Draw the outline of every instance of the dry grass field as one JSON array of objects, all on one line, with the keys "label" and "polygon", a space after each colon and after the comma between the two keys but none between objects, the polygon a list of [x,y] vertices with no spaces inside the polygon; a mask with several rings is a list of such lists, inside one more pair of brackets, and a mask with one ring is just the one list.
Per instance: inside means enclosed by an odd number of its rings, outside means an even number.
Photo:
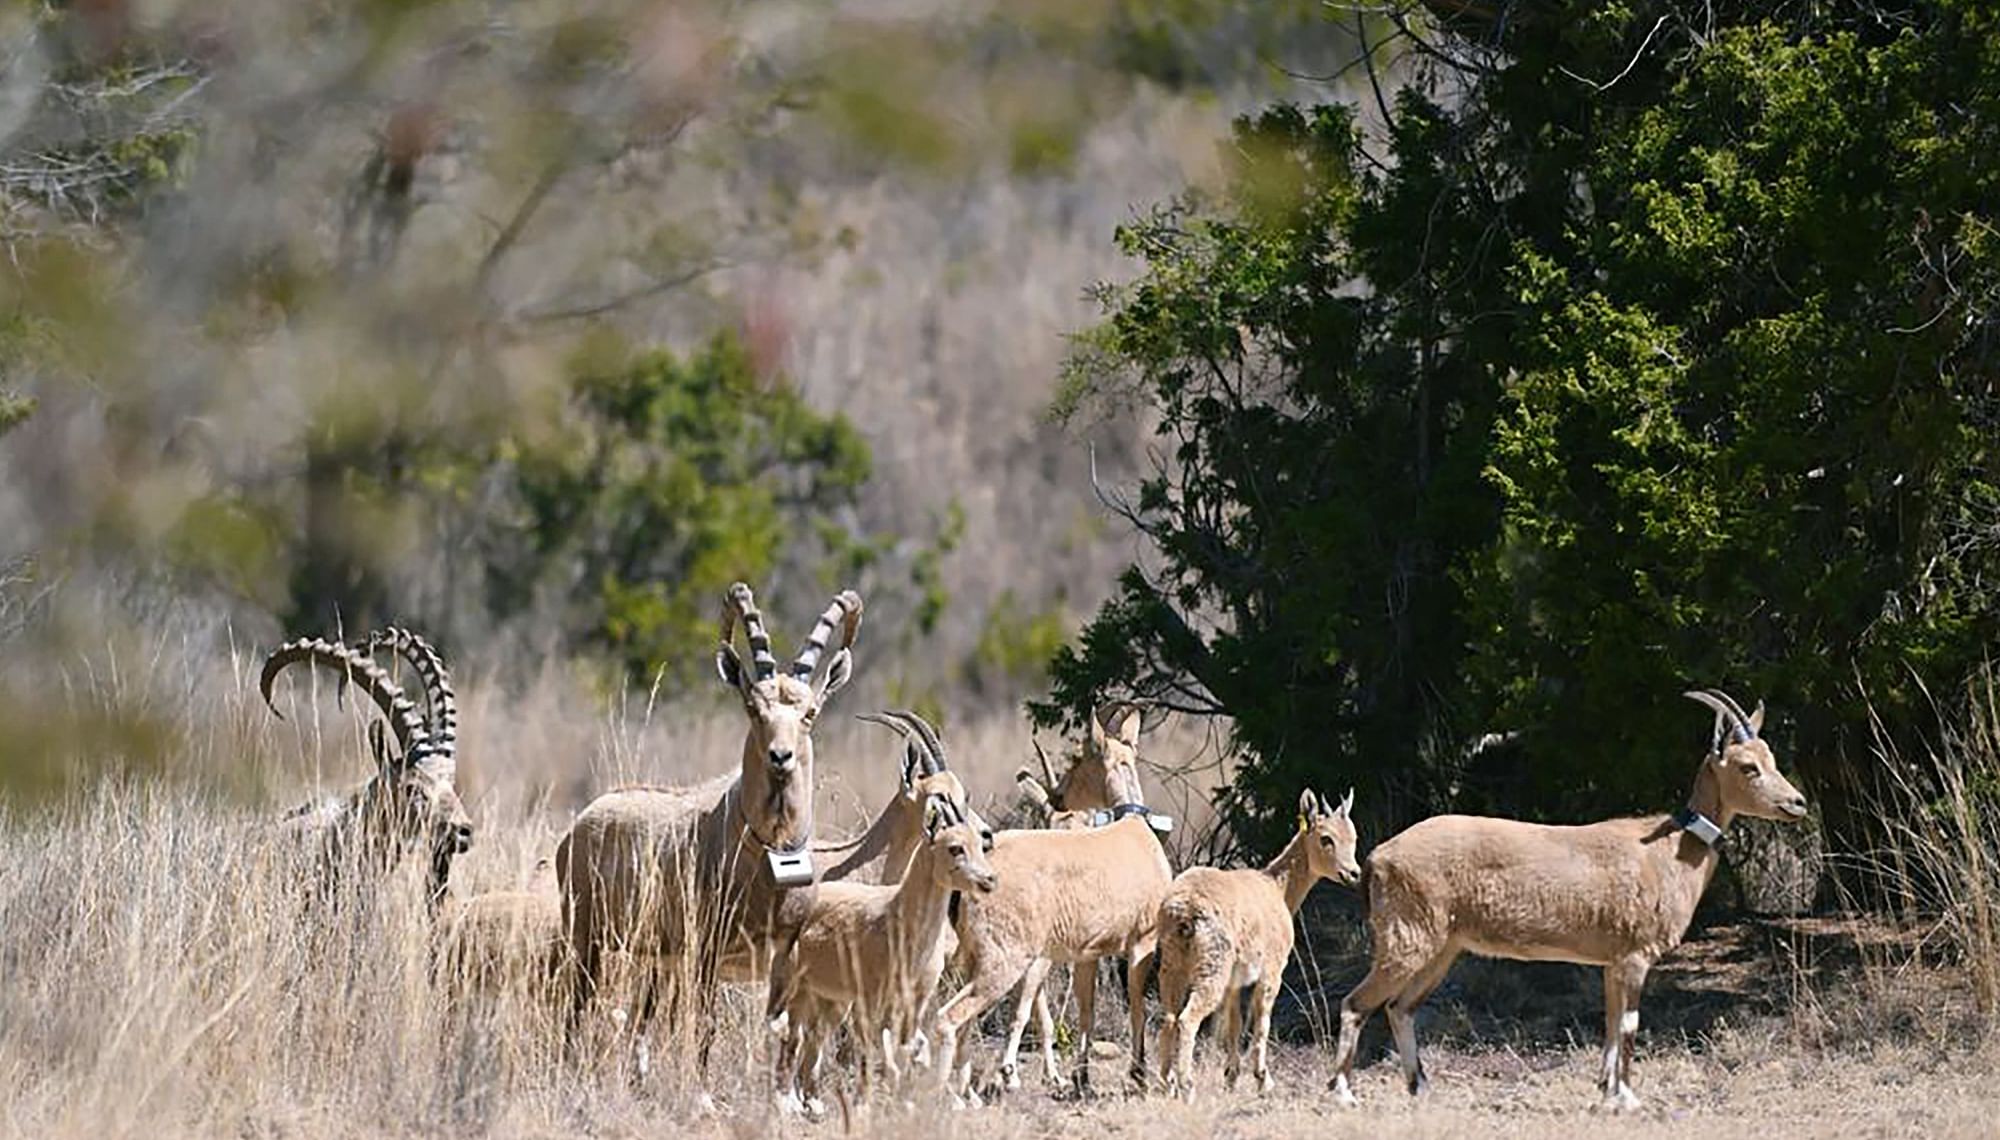
[{"label": "dry grass field", "polygon": [[[1620,1119],[1594,1113],[1600,991],[1594,970],[1464,962],[1421,1018],[1434,1090],[1419,1104],[1402,1094],[1379,1020],[1365,1042],[1360,1111],[1339,1111],[1324,1094],[1327,1013],[1366,966],[1353,898],[1322,885],[1304,915],[1308,935],[1280,1009],[1275,1095],[1224,1094],[1212,1045],[1197,1054],[1203,1090],[1193,1104],[1124,1095],[1102,1062],[1099,1095],[1076,1100],[1039,1089],[1039,1065],[1024,1066],[1030,1088],[981,1109],[952,1114],[941,1102],[845,1104],[817,1123],[774,1117],[754,993],[728,991],[709,1003],[722,1028],[705,1085],[690,1067],[687,1024],[662,1026],[652,1076],[636,1082],[604,1002],[568,1064],[552,1009],[518,997],[454,1001],[452,979],[432,977],[431,924],[419,900],[418,870],[315,907],[305,898],[306,871],[264,825],[303,791],[303,773],[359,774],[360,720],[302,682],[279,694],[285,722],[259,708],[249,684],[196,684],[192,667],[78,682],[69,699],[165,709],[161,767],[109,783],[78,781],[71,792],[0,820],[0,1134],[28,1137],[649,1136],[667,1135],[1110,1136],[1659,1136],[1744,1130],[1808,1137],[1994,1135],[1990,1083],[2000,1054],[1974,1010],[1972,979],[1925,929],[1828,918],[1752,924],[1709,915],[1649,984],[1636,1078],[1648,1109]],[[586,702],[551,682],[521,697],[467,685],[464,783],[480,837],[454,873],[454,896],[524,885],[573,810],[593,791],[630,778],[674,779],[727,766],[741,723],[728,713],[636,708],[585,715]],[[822,727],[822,817],[845,829],[892,786],[895,751],[887,734],[852,722],[853,706]],[[1012,770],[1030,754],[1023,726],[1000,719],[948,730],[952,758],[978,801],[1004,815]],[[1147,746],[1162,762],[1200,755],[1204,741],[1171,726]],[[1099,1016],[1114,1041],[1121,1014],[1112,998]],[[1177,792],[1184,813],[1214,771]],[[991,1027],[977,1053],[990,1070],[996,1047]]]}]

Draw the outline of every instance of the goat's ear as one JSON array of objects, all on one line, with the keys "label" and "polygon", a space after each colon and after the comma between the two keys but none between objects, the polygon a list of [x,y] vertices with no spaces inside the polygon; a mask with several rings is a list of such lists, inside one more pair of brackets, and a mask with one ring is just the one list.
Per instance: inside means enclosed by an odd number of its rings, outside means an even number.
[{"label": "goat's ear", "polygon": [[1757,706],[1748,719],[1748,728],[1753,737],[1760,736],[1765,716],[1765,703],[1760,700]]},{"label": "goat's ear", "polygon": [[742,666],[733,646],[725,644],[718,647],[715,658],[718,676],[726,684],[740,692],[744,689]]},{"label": "goat's ear", "polygon": [[914,792],[918,772],[921,767],[922,759],[916,741],[908,741],[906,745],[901,770],[901,785],[903,792],[907,795]]},{"label": "goat's ear", "polygon": [[815,706],[822,704],[825,700],[847,684],[851,677],[853,668],[851,651],[843,647],[835,653],[829,663],[815,698]]},{"label": "goat's ear", "polygon": [[1322,812],[1319,800],[1315,792],[1310,789],[1306,789],[1301,793],[1298,809],[1303,831],[1306,823],[1318,817]]},{"label": "goat's ear", "polygon": [[1141,725],[1140,709],[1135,705],[1127,705],[1118,714],[1112,732],[1120,741],[1129,746],[1136,747]]},{"label": "goat's ear", "polygon": [[1100,756],[1104,753],[1107,741],[1107,736],[1100,710],[1093,710],[1089,718],[1090,742],[1094,753]]}]

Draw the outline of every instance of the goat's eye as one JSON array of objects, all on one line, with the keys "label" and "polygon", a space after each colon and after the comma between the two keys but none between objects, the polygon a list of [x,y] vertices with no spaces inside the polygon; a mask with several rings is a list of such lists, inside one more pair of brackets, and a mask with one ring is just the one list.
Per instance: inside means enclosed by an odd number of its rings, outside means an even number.
[{"label": "goat's eye", "polygon": [[1320,836],[1320,843],[1323,848],[1331,849],[1334,845],[1332,838],[1327,836]]},{"label": "goat's eye", "polygon": [[966,853],[965,847],[961,844],[953,844],[950,848],[950,854],[956,857],[963,857]]},{"label": "goat's eye", "polygon": [[1758,765],[1752,764],[1745,764],[1740,766],[1740,770],[1746,779],[1758,779],[1761,775],[1761,769]]}]

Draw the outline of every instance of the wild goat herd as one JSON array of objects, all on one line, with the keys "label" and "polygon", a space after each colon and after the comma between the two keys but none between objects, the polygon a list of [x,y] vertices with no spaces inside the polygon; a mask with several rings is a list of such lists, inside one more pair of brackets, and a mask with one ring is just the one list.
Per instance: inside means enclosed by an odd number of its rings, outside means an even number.
[{"label": "wild goat herd", "polygon": [[[1041,987],[1052,965],[1071,964],[1079,1024],[1074,1081],[1088,1087],[1099,960],[1127,962],[1130,1079],[1147,1088],[1145,985],[1157,963],[1163,1015],[1156,1044],[1165,1088],[1191,1095],[1196,1034],[1220,1008],[1227,1083],[1241,1071],[1243,991],[1248,991],[1252,1071],[1261,1091],[1272,1087],[1266,1052],[1272,1012],[1293,945],[1294,914],[1318,879],[1358,884],[1367,905],[1372,969],[1342,1002],[1331,1092],[1352,1105],[1351,1076],[1363,1021],[1384,1007],[1410,1092],[1423,1089],[1413,1014],[1461,953],[1603,966],[1607,1025],[1601,1085],[1608,1108],[1637,1105],[1628,1080],[1640,992],[1651,964],[1679,943],[1718,861],[1714,845],[1736,816],[1797,820],[1807,808],[1759,735],[1763,719],[1714,689],[1687,693],[1716,716],[1711,745],[1682,812],[1569,827],[1465,816],[1431,817],[1376,847],[1364,868],[1357,860],[1351,794],[1337,803],[1303,790],[1295,835],[1263,869],[1172,868],[1155,832],[1172,824],[1146,807],[1138,772],[1139,715],[1130,705],[1100,711],[1066,773],[1017,776],[1049,816],[1047,828],[994,832],[971,806],[933,726],[908,711],[870,717],[905,737],[900,789],[863,835],[837,842],[814,836],[814,724],[826,701],[849,680],[863,601],[850,590],[831,601],[792,663],[781,668],[747,585],[726,592],[715,662],[720,678],[740,695],[747,723],[739,767],[700,785],[619,787],[579,812],[553,854],[554,888],[473,896],[451,910],[444,946],[458,984],[478,987],[562,977],[571,1035],[594,1003],[611,953],[639,965],[635,1004],[625,1019],[639,1073],[662,989],[683,1004],[675,1023],[696,1026],[702,1067],[716,1027],[710,999],[717,982],[764,983],[780,1105],[817,1112],[826,1045],[843,1040],[865,1098],[875,1069],[893,1087],[910,1081],[912,1064],[935,1075],[958,1104],[972,1094],[965,1030],[1006,993],[1019,991],[998,1074],[1004,1088],[1018,1088],[1018,1055],[1030,1015],[1037,1018],[1045,1074],[1058,1080],[1053,1021]],[[453,858],[469,849],[473,830],[454,787],[457,711],[445,664],[424,637],[392,627],[351,646],[312,638],[286,643],[267,659],[259,683],[265,701],[283,669],[307,661],[362,689],[385,717],[369,727],[377,774],[348,795],[298,808],[284,820],[335,866],[386,865],[418,850],[428,857],[431,902],[442,906]],[[376,656],[400,655],[422,686],[422,707],[410,700]],[[963,980],[940,1004],[938,986],[949,964]],[[746,666],[734,641],[740,623],[750,652]],[[532,967],[509,971],[526,946]]]}]

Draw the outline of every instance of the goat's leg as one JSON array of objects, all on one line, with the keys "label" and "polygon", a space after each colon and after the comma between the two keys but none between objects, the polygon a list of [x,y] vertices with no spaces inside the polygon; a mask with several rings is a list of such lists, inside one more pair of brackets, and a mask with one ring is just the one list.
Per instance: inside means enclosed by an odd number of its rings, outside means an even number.
[{"label": "goat's leg", "polygon": [[1099,969],[1099,960],[1093,959],[1072,964],[1072,987],[1078,1009],[1079,1029],[1076,1059],[1075,1087],[1080,1093],[1090,1090],[1090,1066],[1095,1015],[1095,1000]]},{"label": "goat's leg", "polygon": [[1616,1112],[1638,1107],[1640,1101],[1629,1085],[1630,1049],[1635,1042],[1638,1025],[1638,997],[1650,965],[1645,959],[1633,957],[1608,964],[1604,970],[1605,989],[1606,1035],[1603,1076],[1604,1108]]},{"label": "goat's leg", "polygon": [[1051,1084],[1060,1084],[1062,1077],[1056,1051],[1057,1026],[1049,1003],[1049,991],[1046,981],[1036,992],[1033,1005],[1044,1068],[1044,1081]]},{"label": "goat's leg", "polygon": [[[1177,1092],[1185,1098],[1192,1099],[1194,1088],[1193,1061],[1196,1042],[1201,1026],[1230,995],[1227,990],[1230,972],[1226,962],[1221,969],[1209,969],[1190,979],[1184,979],[1170,985],[1165,970],[1162,977],[1162,1000],[1165,1013],[1158,1050],[1162,1066],[1167,1069],[1166,1084],[1170,1093]],[[1178,1009],[1171,1003],[1180,998]],[[1170,1027],[1173,1031],[1171,1044],[1168,1032]]]},{"label": "goat's leg", "polygon": [[1362,1026],[1373,1013],[1404,988],[1415,972],[1397,968],[1386,962],[1376,962],[1370,972],[1342,1001],[1340,1016],[1340,1034],[1334,1062],[1334,1074],[1328,1084],[1340,1104],[1351,1106],[1357,1103],[1351,1088],[1351,1078]]},{"label": "goat's leg", "polygon": [[1128,960],[1127,981],[1127,995],[1130,1024],[1130,1051],[1128,1073],[1132,1081],[1143,1090],[1147,1083],[1146,1046],[1146,1014],[1145,993],[1146,983],[1157,961],[1158,945],[1156,941],[1149,941],[1134,948]]},{"label": "goat's leg", "polygon": [[1052,964],[1048,958],[1037,957],[1027,968],[1021,981],[1000,1070],[1001,1081],[1005,1089],[1011,1091],[1019,1089],[1018,1064],[1019,1052],[1028,1019],[1036,1011],[1038,1001],[1044,1010],[1043,993],[1044,982]]},{"label": "goat's leg", "polygon": [[964,1066],[964,1080],[956,1079],[953,1067],[964,1044],[964,1029],[1013,988],[1027,968],[1027,962],[1003,965],[992,955],[981,957],[974,978],[939,1009],[936,1019],[939,1054],[939,1070],[954,1096],[961,1099],[970,1075],[969,1057]]},{"label": "goat's leg", "polygon": [[[1228,988],[1222,1002],[1222,1020],[1220,1032],[1224,1058],[1224,1087],[1233,1090],[1240,1073],[1242,1046],[1242,1007],[1244,992],[1241,988]],[[1233,969],[1224,973],[1225,980],[1233,973]]]},{"label": "goat's leg", "polygon": [[1268,1064],[1268,1041],[1272,1015],[1282,978],[1283,961],[1273,969],[1267,970],[1253,989],[1251,997],[1251,1042],[1253,1074],[1256,1079],[1260,1094],[1268,1094],[1274,1087]]},{"label": "goat's leg", "polygon": [[1413,1095],[1419,1095],[1428,1088],[1427,1076],[1422,1065],[1416,1033],[1415,1018],[1417,1009],[1442,980],[1458,955],[1457,950],[1448,948],[1433,956],[1388,1004],[1387,1016],[1398,1051],[1408,1090]]}]

